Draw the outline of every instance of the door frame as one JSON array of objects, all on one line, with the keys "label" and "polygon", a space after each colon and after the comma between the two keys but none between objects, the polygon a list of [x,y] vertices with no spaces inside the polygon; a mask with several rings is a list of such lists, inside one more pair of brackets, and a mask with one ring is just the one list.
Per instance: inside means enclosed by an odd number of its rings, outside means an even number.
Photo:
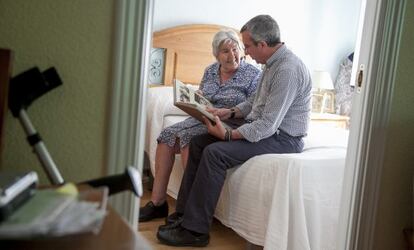
[{"label": "door frame", "polygon": [[[110,121],[108,145],[107,173],[111,175],[125,172],[126,167],[131,166],[137,168],[141,174],[144,156],[144,148],[146,113],[146,102],[149,62],[149,57],[152,40],[153,1],[117,0],[115,4],[116,15],[115,18],[115,28],[116,32],[115,37],[112,93],[111,100]],[[138,222],[138,215],[139,201],[132,193],[123,193],[111,197],[109,201],[113,208],[133,226],[133,228],[137,228]]]},{"label": "door frame", "polygon": [[[355,82],[356,90],[352,102],[351,123],[345,170],[343,190],[341,200],[340,220],[338,234],[338,249],[373,249],[377,207],[380,194],[380,184],[384,159],[384,154],[386,142],[386,130],[389,126],[390,113],[398,59],[399,48],[406,4],[405,0],[400,1],[366,0],[362,5],[359,31],[357,41],[355,55],[357,59],[354,63],[351,81]],[[358,86],[358,76],[362,70],[361,86]]]}]

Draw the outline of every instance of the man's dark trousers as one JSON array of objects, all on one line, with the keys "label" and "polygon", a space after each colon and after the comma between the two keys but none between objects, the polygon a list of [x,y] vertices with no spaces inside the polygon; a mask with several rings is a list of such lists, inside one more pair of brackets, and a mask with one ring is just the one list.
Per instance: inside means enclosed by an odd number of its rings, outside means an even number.
[{"label": "man's dark trousers", "polygon": [[200,233],[208,233],[210,228],[213,216],[221,191],[226,175],[226,170],[239,165],[251,158],[257,155],[272,153],[298,153],[302,151],[303,147],[303,142],[302,137],[293,137],[281,131],[272,136],[253,143],[246,140],[237,140],[228,142],[220,140],[209,134],[204,134],[193,138],[190,143],[189,153],[189,157],[178,195],[176,207],[176,211],[184,214],[183,219],[182,226],[187,229]]}]

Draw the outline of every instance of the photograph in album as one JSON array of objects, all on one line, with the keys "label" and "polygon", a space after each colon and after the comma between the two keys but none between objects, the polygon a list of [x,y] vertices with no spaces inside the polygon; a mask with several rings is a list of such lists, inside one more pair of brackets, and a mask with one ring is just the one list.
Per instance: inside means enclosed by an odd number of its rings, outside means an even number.
[{"label": "photograph in album", "polygon": [[[175,78],[174,83],[174,105],[182,110],[191,116],[204,123],[202,116],[208,118],[214,125],[214,116],[206,110],[209,107],[213,107],[209,100],[204,97],[192,88]],[[225,123],[222,124],[226,127],[228,126]]]}]

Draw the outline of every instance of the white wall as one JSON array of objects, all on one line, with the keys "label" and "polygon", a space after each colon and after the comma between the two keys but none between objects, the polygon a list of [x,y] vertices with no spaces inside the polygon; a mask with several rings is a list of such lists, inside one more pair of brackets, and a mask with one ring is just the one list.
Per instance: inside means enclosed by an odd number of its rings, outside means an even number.
[{"label": "white wall", "polygon": [[154,17],[154,31],[185,24],[214,24],[223,25],[239,29],[251,18],[259,14],[269,14],[278,22],[281,30],[282,41],[305,61],[310,70],[325,70],[330,72],[333,79],[337,76],[339,62],[353,51],[356,37],[360,6],[361,0],[257,0],[207,0],[155,0]]}]

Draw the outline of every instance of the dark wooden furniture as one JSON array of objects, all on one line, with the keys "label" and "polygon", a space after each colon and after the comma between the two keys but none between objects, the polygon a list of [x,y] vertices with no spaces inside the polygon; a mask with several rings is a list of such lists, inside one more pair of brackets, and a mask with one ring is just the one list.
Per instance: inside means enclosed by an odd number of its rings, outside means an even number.
[{"label": "dark wooden furniture", "polygon": [[[7,49],[0,48],[0,163],[2,158],[1,158],[3,146],[4,122],[8,104],[7,105],[7,101],[9,82],[12,72],[12,59],[13,55],[11,50]],[[1,165],[0,168],[1,170]]]},{"label": "dark wooden furniture", "polygon": [[53,238],[42,238],[30,240],[8,241],[0,241],[0,249],[21,250],[39,249],[46,250],[50,249],[51,250],[61,250],[70,249],[85,250],[98,249],[102,250],[119,249],[123,249],[127,250],[131,249],[150,249],[146,241],[134,230],[110,207],[108,207],[108,212],[101,230],[99,234],[95,235],[91,233]]},{"label": "dark wooden furniture", "polygon": [[413,228],[405,228],[403,231],[405,240],[407,245],[407,250],[414,250],[414,232]]},{"label": "dark wooden furniture", "polygon": [[[98,234],[88,233],[79,234],[60,237],[47,237],[24,240],[0,240],[0,249],[5,250],[33,250],[37,249],[48,250],[67,250],[65,249],[88,250],[96,249],[103,250],[116,250],[151,249],[146,240],[140,236],[136,229],[131,228],[129,224],[109,205],[107,207],[107,214],[105,218],[101,229]],[[102,193],[95,191],[98,189],[93,189],[89,186],[82,185],[78,185],[78,189],[87,196],[82,199],[92,201],[98,201],[102,200]]]}]

